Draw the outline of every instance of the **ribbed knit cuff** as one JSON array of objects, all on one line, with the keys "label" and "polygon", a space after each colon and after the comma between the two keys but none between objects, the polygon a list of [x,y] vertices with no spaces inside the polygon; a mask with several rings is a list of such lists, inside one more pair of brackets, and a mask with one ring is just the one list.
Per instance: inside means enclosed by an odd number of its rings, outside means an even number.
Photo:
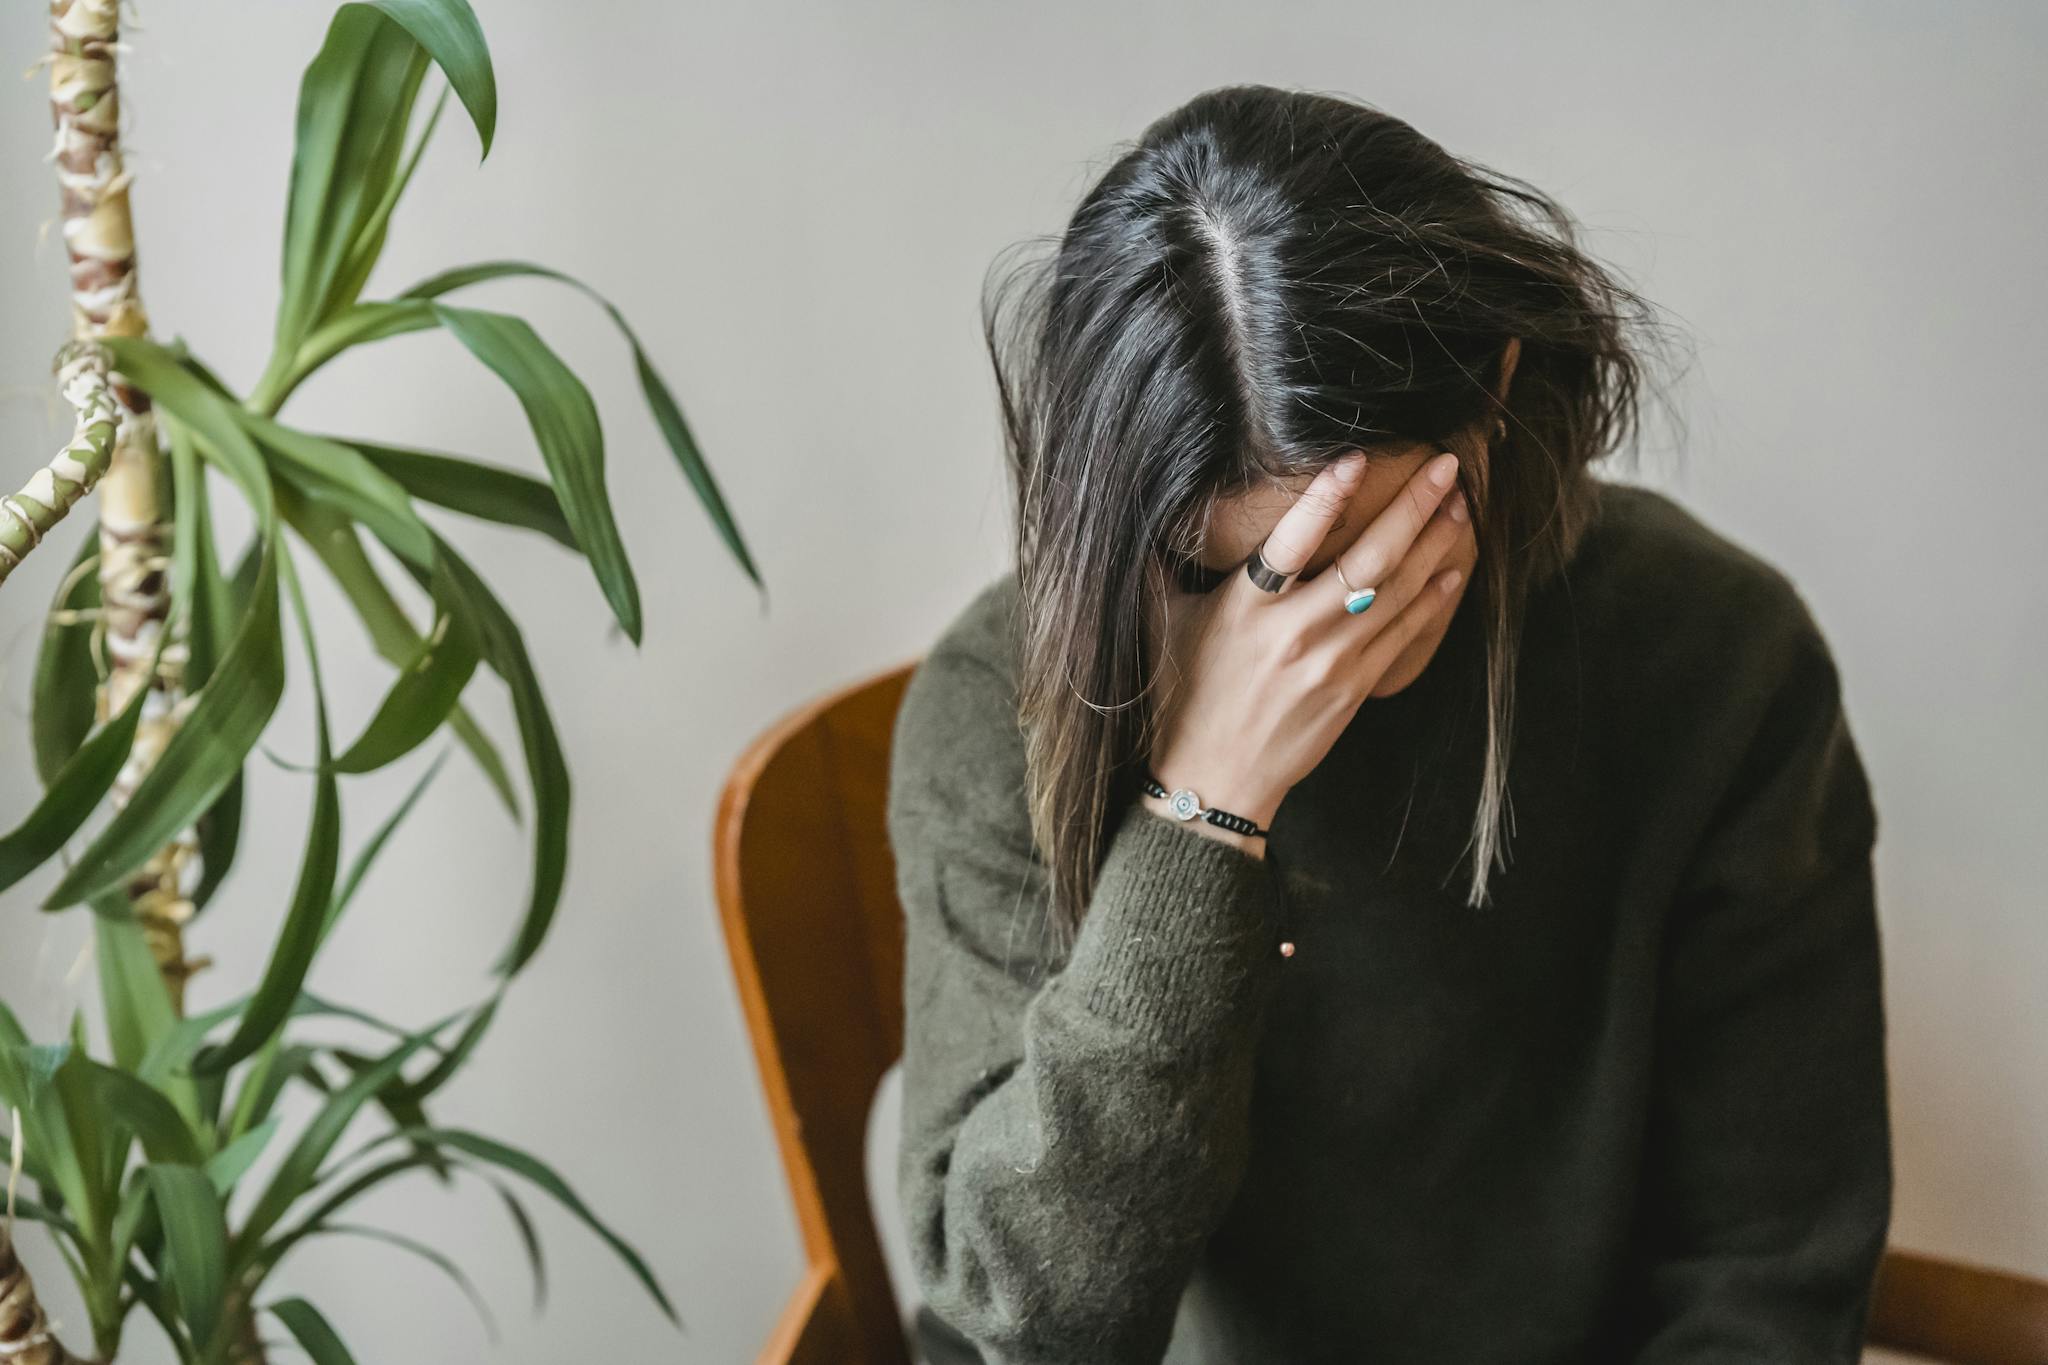
[{"label": "ribbed knit cuff", "polygon": [[1067,987],[1093,1012],[1152,1040],[1201,1045],[1233,1027],[1253,1000],[1261,978],[1278,969],[1279,882],[1270,862],[1233,845],[1207,836],[1138,804],[1127,813],[1112,839],[1087,913],[1064,970]]}]

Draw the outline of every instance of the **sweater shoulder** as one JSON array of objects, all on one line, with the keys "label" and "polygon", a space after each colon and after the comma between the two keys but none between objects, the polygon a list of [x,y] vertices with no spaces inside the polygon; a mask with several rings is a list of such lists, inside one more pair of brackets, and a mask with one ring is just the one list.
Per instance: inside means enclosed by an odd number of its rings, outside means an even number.
[{"label": "sweater shoulder", "polygon": [[1015,569],[1008,570],[981,586],[943,626],[931,649],[933,655],[953,655],[972,660],[1006,680],[1014,678],[1015,642],[1012,632],[1018,585]]},{"label": "sweater shoulder", "polygon": [[[1812,605],[1785,570],[1665,493],[1639,485],[1605,484],[1599,514],[1563,584],[1546,594],[1551,610],[1568,601],[1567,612],[1553,615],[1598,683],[1616,742],[1704,799],[1751,808],[1758,823],[1835,850],[1867,847],[1876,818],[1869,782],[1850,730],[1843,680],[1833,649]],[[1777,857],[1759,835],[1747,850],[1757,867],[1773,872],[1819,859],[1817,850]]]},{"label": "sweater shoulder", "polygon": [[1613,654],[1608,663],[1638,676],[1694,675],[1728,680],[1731,671],[1770,670],[1793,648],[1827,648],[1812,607],[1784,569],[1665,492],[1641,485],[1602,483],[1599,511],[1567,573],[1545,590],[1548,597],[1565,599],[1581,626],[1592,626]]},{"label": "sweater shoulder", "polygon": [[944,813],[959,824],[1021,832],[1029,828],[1025,798],[1025,750],[1015,691],[1015,649],[1010,630],[1017,583],[1013,569],[980,587],[944,625],[912,671],[896,719],[892,742],[889,806],[892,823],[910,814]]}]

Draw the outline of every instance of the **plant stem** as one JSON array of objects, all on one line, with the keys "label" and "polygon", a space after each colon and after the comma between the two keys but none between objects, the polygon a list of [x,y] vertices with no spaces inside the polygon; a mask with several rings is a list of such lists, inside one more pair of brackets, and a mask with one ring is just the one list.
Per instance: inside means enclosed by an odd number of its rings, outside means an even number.
[{"label": "plant stem", "polygon": [[[62,194],[62,230],[70,265],[74,339],[148,335],[148,321],[139,293],[128,188],[119,141],[119,102],[114,47],[118,36],[119,0],[51,0],[52,49],[50,82],[55,138],[53,158]],[[172,527],[167,515],[166,478],[150,400],[115,371],[109,377],[117,415],[111,456],[99,483],[100,585],[109,675],[97,701],[102,720],[118,712],[139,687],[151,688],[131,755],[111,793],[117,807],[125,803],[177,727],[185,652],[180,644],[166,649],[158,668],[150,668],[158,635],[169,627],[168,565]],[[124,889],[150,944],[175,1010],[182,1014],[185,979],[200,965],[185,958],[182,928],[193,907],[180,891],[181,869],[197,856],[196,836],[188,830],[173,838],[132,876]]]},{"label": "plant stem", "polygon": [[110,464],[118,418],[115,401],[110,388],[105,354],[72,342],[59,353],[57,365],[60,389],[78,413],[72,440],[14,495],[0,499],[0,583],[80,499],[95,486]]},{"label": "plant stem", "polygon": [[10,1230],[0,1226],[0,1357],[13,1365],[87,1365],[69,1351],[51,1333],[32,1280],[16,1254]]}]

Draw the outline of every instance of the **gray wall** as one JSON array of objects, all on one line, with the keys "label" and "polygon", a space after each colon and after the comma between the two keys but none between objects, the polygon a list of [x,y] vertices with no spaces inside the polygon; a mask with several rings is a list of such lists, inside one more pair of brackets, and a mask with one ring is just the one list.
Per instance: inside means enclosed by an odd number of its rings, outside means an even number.
[{"label": "gray wall", "polygon": [[[566,268],[621,302],[678,390],[766,568],[774,598],[765,614],[712,536],[640,409],[622,344],[586,302],[537,283],[487,286],[470,302],[527,315],[590,382],[608,424],[612,488],[649,604],[644,649],[611,639],[588,572],[550,547],[463,524],[457,536],[524,616],[580,782],[566,911],[473,1068],[446,1095],[444,1118],[511,1137],[559,1163],[659,1267],[691,1326],[676,1336],[586,1233],[548,1212],[555,1290],[543,1317],[526,1313],[519,1252],[487,1191],[403,1186],[365,1211],[456,1253],[502,1310],[503,1343],[489,1349],[452,1290],[395,1253],[353,1241],[307,1249],[284,1278],[316,1294],[367,1360],[557,1361],[592,1343],[630,1360],[748,1359],[797,1274],[798,1247],[709,895],[708,829],[723,772],[751,735],[811,694],[912,656],[1003,559],[1006,507],[975,304],[983,270],[1006,242],[1056,228],[1113,143],[1198,89],[1245,78],[1352,92],[1408,118],[1453,149],[1535,180],[1585,218],[1596,246],[1692,332],[1700,362],[1677,392],[1690,434],[1647,451],[1647,474],[1796,578],[1832,640],[1877,796],[1900,1175],[1896,1241],[2048,1275],[2048,950],[2044,711],[2048,597],[2034,553],[2048,477],[2040,457],[2043,56],[2048,14],[2036,5],[956,5],[570,5],[500,0],[481,6],[503,87],[498,149],[478,170],[473,134],[451,108],[374,284],[392,290],[446,264],[511,255]],[[181,334],[233,384],[254,380],[268,343],[295,87],[328,5],[143,4],[126,85],[144,291],[160,336]],[[316,987],[410,1022],[474,997],[526,891],[526,846],[459,754],[393,847],[320,966]],[[15,483],[69,431],[44,379],[67,322],[61,249],[36,237],[54,205],[42,79],[8,82],[0,116],[0,466]],[[338,363],[286,409],[300,423],[539,466],[517,405],[448,338],[421,334]],[[193,987],[202,1004],[250,981],[290,881],[307,811],[304,780],[259,758],[246,860],[195,938],[221,964]],[[89,991],[80,917],[39,917],[29,887],[7,898],[0,993],[48,1031]],[[0,593],[0,826],[32,803],[24,704],[37,617],[62,566],[45,552]],[[341,733],[361,725],[386,677],[324,579],[309,571]],[[348,833],[360,839],[407,786],[424,754],[401,772],[349,783]],[[0,65],[19,72],[45,42],[35,5],[0,12]],[[296,681],[268,744],[294,763],[311,752],[306,688]],[[490,683],[475,704],[509,742],[508,710]],[[136,1360],[167,1359],[138,1314]]]}]

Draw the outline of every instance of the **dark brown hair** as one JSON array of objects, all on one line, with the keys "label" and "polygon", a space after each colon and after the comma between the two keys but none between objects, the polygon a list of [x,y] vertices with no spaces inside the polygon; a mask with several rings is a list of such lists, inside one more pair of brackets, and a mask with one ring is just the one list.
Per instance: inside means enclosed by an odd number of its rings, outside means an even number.
[{"label": "dark brown hair", "polygon": [[[1092,185],[1046,259],[992,275],[984,295],[984,332],[999,389],[1015,498],[1018,682],[1033,838],[1050,871],[1052,931],[1069,943],[1087,909],[1113,814],[1136,797],[1150,743],[1148,612],[1177,570],[1195,561],[1210,502],[1262,482],[1310,473],[1351,449],[1428,442],[1459,451],[1480,559],[1462,610],[1481,610],[1487,654],[1488,748],[1475,819],[1470,904],[1485,905],[1488,870],[1501,856],[1516,647],[1526,594],[1566,566],[1594,510],[1598,488],[1587,467],[1636,433],[1646,383],[1633,335],[1658,336],[1649,305],[1585,253],[1566,210],[1528,183],[1454,156],[1401,120],[1348,97],[1241,84],[1205,92],[1150,125]],[[1521,343],[1505,406],[1495,398],[1508,339]]]}]

